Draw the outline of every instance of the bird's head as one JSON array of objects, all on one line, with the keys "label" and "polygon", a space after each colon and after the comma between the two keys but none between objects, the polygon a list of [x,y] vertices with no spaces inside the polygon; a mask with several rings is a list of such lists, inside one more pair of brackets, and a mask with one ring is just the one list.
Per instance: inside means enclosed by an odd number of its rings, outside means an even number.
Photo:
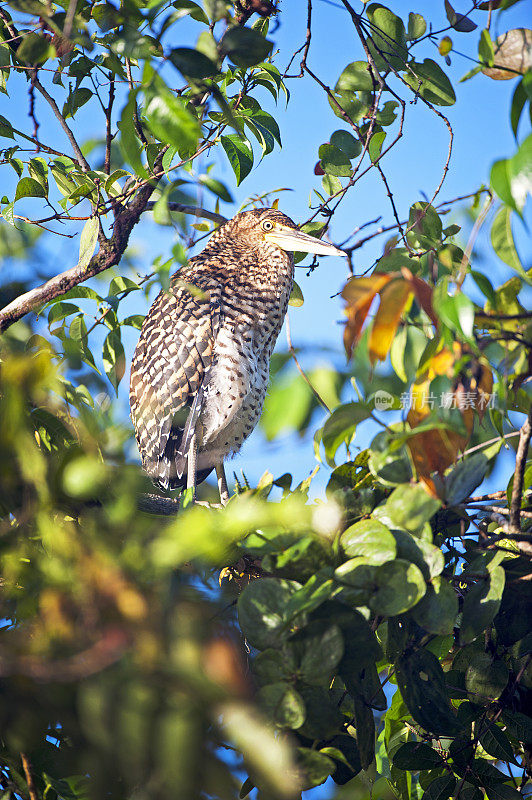
[{"label": "bird's head", "polygon": [[293,221],[279,210],[271,208],[262,208],[239,213],[219,230],[225,234],[239,239],[252,247],[267,243],[275,245],[283,251],[292,252],[300,252],[324,255],[345,255],[343,251],[326,242],[320,240],[301,231]]}]

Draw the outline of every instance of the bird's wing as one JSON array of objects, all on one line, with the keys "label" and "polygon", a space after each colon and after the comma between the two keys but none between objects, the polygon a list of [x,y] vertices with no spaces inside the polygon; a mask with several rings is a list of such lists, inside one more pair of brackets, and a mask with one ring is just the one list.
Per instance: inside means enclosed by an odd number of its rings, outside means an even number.
[{"label": "bird's wing", "polygon": [[130,390],[131,413],[144,468],[153,479],[165,488],[180,484],[179,479],[186,468],[186,455],[192,434],[202,406],[204,378],[212,362],[214,344],[221,322],[221,285],[209,276],[194,276],[194,286],[179,284],[158,295],[145,319],[132,363]]}]

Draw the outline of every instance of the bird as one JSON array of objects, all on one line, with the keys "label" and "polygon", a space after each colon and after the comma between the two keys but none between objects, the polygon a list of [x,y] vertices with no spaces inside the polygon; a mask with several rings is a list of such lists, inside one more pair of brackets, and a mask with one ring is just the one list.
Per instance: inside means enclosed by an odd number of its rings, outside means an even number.
[{"label": "bird", "polygon": [[156,485],[165,490],[190,489],[195,500],[196,487],[215,469],[222,506],[230,500],[223,461],[237,452],[255,427],[260,417],[268,385],[270,357],[282,326],[293,284],[295,251],[326,255],[344,255],[343,251],[300,230],[293,220],[276,208],[258,208],[238,213],[214,231],[204,249],[173,275],[169,288],[160,292],[145,317],[131,366],[130,393],[131,414],[143,467]]}]

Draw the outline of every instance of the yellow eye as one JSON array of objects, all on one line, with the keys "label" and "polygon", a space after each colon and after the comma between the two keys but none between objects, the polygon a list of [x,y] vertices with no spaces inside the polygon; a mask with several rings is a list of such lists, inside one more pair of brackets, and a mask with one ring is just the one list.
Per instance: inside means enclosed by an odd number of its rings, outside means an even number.
[{"label": "yellow eye", "polygon": [[264,220],[261,224],[262,229],[267,232],[272,230],[274,227],[274,223],[268,220]]}]

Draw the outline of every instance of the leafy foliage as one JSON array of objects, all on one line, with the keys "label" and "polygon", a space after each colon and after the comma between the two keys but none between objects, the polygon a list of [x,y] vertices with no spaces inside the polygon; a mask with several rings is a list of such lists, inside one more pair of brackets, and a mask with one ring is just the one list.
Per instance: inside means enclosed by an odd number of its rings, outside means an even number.
[{"label": "leafy foliage", "polygon": [[[530,598],[531,572],[530,360],[532,327],[526,299],[532,275],[519,256],[512,227],[523,217],[532,171],[532,136],[524,130],[531,103],[530,30],[512,29],[492,39],[488,15],[525,2],[474,3],[474,13],[460,14],[445,0],[446,27],[441,31],[414,10],[404,19],[382,3],[368,3],[360,14],[344,2],[353,33],[354,50],[331,89],[306,66],[311,34],[297,52],[301,75],[289,75],[275,37],[284,12],[276,3],[220,0],[157,2],[59,4],[10,0],[0,10],[0,91],[18,103],[15,80],[28,80],[29,122],[26,132],[0,116],[1,165],[15,182],[1,199],[0,257],[32,259],[41,232],[79,234],[78,262],[40,287],[23,280],[2,282],[0,401],[2,626],[0,646],[0,788],[4,799],[231,797],[292,798],[329,780],[331,797],[396,797],[402,800],[517,800],[529,791],[532,695]],[[381,256],[344,285],[346,368],[313,364],[302,376],[288,366],[297,349],[273,355],[272,384],[261,423],[265,439],[313,431],[317,464],[330,472],[325,498],[316,500],[312,475],[297,486],[288,472],[276,478],[266,471],[256,488],[243,481],[225,509],[157,495],[131,456],[131,431],[109,389],[118,395],[126,370],[126,330],[140,328],[151,287],[169,287],[169,274],[186,262],[186,250],[223,219],[219,203],[233,203],[232,189],[216,177],[215,151],[228,161],[237,187],[283,143],[278,121],[263,105],[289,100],[289,77],[315,81],[331,107],[329,140],[316,145],[318,188],[313,188],[308,234],[330,233],[337,205],[368,171],[384,181],[395,218]],[[473,35],[478,63],[466,76],[515,81],[509,120],[516,142],[515,154],[494,153],[489,187],[471,187],[472,232],[465,243],[435,193],[398,214],[383,169],[402,133],[405,116],[415,104],[451,129],[444,112],[461,98],[444,67],[454,51],[453,38]],[[157,225],[175,224],[181,239],[140,278],[126,252],[131,231],[149,208]],[[488,474],[501,475],[501,452],[512,445],[513,473],[498,492],[473,497]],[[69,144],[63,153],[51,123],[37,125],[35,96],[48,104]],[[83,142],[83,114],[101,114],[100,139]],[[483,262],[474,245],[481,225],[489,223],[491,250]],[[359,428],[379,428],[366,450],[357,447]],[[363,240],[344,244],[350,265]],[[303,291],[295,284],[290,304],[303,305]],[[270,187],[255,202],[272,203]],[[195,191],[202,189],[205,208],[198,208]]]}]

